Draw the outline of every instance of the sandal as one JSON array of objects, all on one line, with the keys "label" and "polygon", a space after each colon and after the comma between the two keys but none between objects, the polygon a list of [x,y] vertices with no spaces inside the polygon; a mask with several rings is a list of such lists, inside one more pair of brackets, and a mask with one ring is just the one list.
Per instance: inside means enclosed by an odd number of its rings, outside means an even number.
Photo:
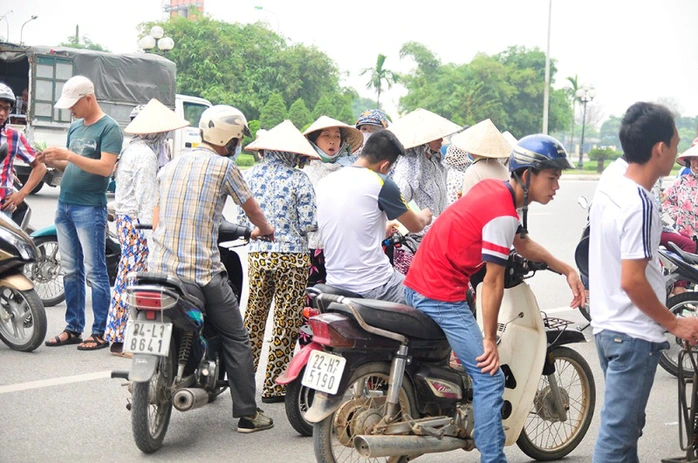
[{"label": "sandal", "polygon": [[78,350],[85,351],[90,351],[105,348],[109,346],[109,342],[105,340],[100,338],[100,336],[96,335],[92,335],[85,340],[79,345],[77,347]]},{"label": "sandal", "polygon": [[[58,335],[54,337],[54,339],[50,341],[46,341],[45,345],[50,347],[54,347],[73,344],[77,344],[82,342],[81,334],[76,332],[70,331],[66,329]],[[64,333],[68,334],[66,339],[61,339],[61,335]]]}]

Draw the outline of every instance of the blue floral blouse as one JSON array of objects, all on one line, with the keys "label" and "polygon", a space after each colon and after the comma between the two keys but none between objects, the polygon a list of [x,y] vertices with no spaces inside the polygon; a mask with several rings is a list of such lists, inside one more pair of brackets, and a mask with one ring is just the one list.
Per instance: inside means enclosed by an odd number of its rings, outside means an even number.
[{"label": "blue floral blouse", "polygon": [[[290,166],[283,159],[276,156],[274,152],[266,152],[261,162],[243,173],[246,182],[269,222],[275,229],[275,242],[258,241],[250,241],[248,252],[257,252],[305,253],[309,252],[308,241],[308,233],[317,229],[315,193],[308,175],[299,169]],[[239,208],[237,223],[241,225],[252,226],[243,210]]]}]

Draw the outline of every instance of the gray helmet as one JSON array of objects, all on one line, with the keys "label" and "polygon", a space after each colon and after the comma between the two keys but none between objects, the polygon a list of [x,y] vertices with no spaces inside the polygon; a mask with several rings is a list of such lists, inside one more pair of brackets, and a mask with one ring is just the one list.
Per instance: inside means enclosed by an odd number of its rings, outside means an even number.
[{"label": "gray helmet", "polygon": [[0,83],[0,100],[4,100],[9,102],[14,106],[16,103],[16,98],[13,92],[10,87],[3,83]]}]

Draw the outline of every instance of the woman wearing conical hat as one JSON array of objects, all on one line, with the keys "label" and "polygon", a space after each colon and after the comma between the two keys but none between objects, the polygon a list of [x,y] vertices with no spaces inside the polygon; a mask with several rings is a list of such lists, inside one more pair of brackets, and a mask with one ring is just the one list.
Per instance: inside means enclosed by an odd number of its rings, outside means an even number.
[{"label": "woman wearing conical hat", "polygon": [[462,196],[466,195],[469,190],[480,181],[487,178],[498,179],[505,181],[509,179],[509,172],[501,161],[509,158],[512,148],[507,140],[496,127],[489,118],[474,125],[451,139],[453,145],[467,152],[473,157],[474,161],[464,174],[462,184]]},{"label": "woman wearing conical hat", "polygon": [[115,200],[116,226],[121,248],[121,255],[109,310],[105,335],[106,341],[111,342],[111,352],[115,355],[123,356],[123,343],[125,330],[128,319],[128,309],[123,298],[127,273],[147,270],[148,248],[146,232],[135,227],[139,224],[153,224],[153,212],[158,196],[157,172],[169,158],[169,146],[166,140],[169,132],[189,125],[189,122],[178,116],[156,99],[152,99],[147,105],[137,107],[132,114],[133,119],[123,132],[135,135],[120,156],[116,169],[116,182]]},{"label": "woman wearing conical hat", "polygon": [[[320,159],[312,160],[302,169],[307,173],[315,189],[322,178],[331,173],[351,164],[350,155],[358,150],[363,145],[363,137],[360,131],[349,125],[326,116],[321,116],[303,133],[308,140]],[[323,248],[318,231],[309,234],[309,244],[311,253],[310,284],[324,283],[326,274],[324,263]]]}]

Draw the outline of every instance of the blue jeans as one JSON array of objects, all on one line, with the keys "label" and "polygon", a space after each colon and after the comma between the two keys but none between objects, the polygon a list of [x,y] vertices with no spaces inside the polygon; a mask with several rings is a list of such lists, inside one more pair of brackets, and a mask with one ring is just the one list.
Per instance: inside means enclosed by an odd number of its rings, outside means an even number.
[{"label": "blue jeans", "polygon": [[504,387],[504,376],[500,369],[496,374],[483,373],[476,365],[476,358],[484,353],[482,334],[466,301],[454,302],[443,302],[427,298],[409,288],[405,288],[405,295],[408,305],[416,308],[432,318],[443,330],[452,348],[473,382],[474,436],[475,443],[480,453],[482,463],[498,463],[507,461],[503,450],[505,437],[501,416]]},{"label": "blue jeans", "polygon": [[668,342],[654,343],[609,330],[605,330],[595,335],[596,344],[601,366],[605,379],[605,392],[604,403],[601,413],[601,424],[595,448],[593,461],[597,463],[638,463],[637,443],[645,423],[645,409],[652,386],[661,350],[670,348]]},{"label": "blue jeans", "polygon": [[110,299],[110,287],[105,256],[107,221],[107,206],[97,207],[66,204],[59,201],[55,221],[63,271],[66,302],[66,329],[81,334],[85,326],[85,281],[86,275],[91,284],[94,321],[91,334],[103,337],[105,329]]}]

